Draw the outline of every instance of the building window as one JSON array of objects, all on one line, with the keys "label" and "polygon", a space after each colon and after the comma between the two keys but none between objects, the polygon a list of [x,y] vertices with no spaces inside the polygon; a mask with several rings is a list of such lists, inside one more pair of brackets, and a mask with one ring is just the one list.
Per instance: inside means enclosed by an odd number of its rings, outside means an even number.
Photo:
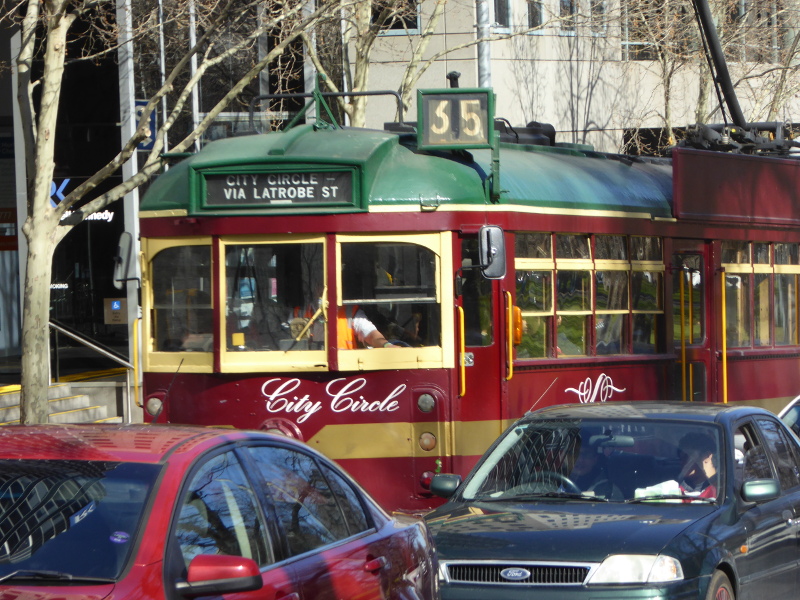
[{"label": "building window", "polygon": [[535,28],[540,27],[544,24],[542,2],[539,0],[527,0],[527,23],[529,28]]},{"label": "building window", "polygon": [[511,25],[510,4],[509,0],[494,0],[493,7],[494,14],[493,17],[493,23],[496,28],[503,29],[508,29]]},{"label": "building window", "polygon": [[786,16],[787,8],[781,0],[739,0],[729,14],[728,27],[730,41],[727,45],[729,59],[734,61],[768,63],[781,62],[787,31]]},{"label": "building window", "polygon": [[648,23],[648,11],[652,5],[646,5],[644,0],[622,0],[622,22],[621,41],[624,60],[652,60],[656,58],[655,48],[652,43]]},{"label": "building window", "polygon": [[607,28],[607,24],[606,5],[604,0],[590,0],[590,28],[593,35],[605,35]]},{"label": "building window", "polygon": [[567,35],[574,35],[576,27],[577,7],[577,0],[559,0],[559,12],[561,32]]},{"label": "building window", "polygon": [[416,0],[405,0],[398,2],[391,0],[379,0],[373,3],[372,10],[372,23],[378,23],[383,33],[399,32],[406,33],[416,33],[420,30],[419,21],[419,8]]}]

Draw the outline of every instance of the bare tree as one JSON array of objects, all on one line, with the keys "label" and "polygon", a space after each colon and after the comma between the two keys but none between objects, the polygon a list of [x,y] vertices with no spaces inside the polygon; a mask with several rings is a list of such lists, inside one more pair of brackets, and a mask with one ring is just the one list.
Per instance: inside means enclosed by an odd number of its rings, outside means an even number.
[{"label": "bare tree", "polygon": [[[198,33],[196,45],[189,45],[183,33],[179,43],[172,44],[172,64],[152,92],[134,135],[122,147],[120,152],[73,190],[56,207],[50,205],[50,187],[54,171],[54,152],[58,138],[56,126],[67,59],[86,60],[115,51],[119,32],[115,16],[116,4],[110,0],[23,0],[2,16],[5,23],[12,22],[21,29],[21,49],[15,58],[18,77],[17,101],[20,109],[25,150],[27,209],[22,230],[27,242],[27,262],[23,304],[22,343],[22,388],[21,421],[25,423],[47,422],[48,330],[52,260],[55,247],[76,224],[143,184],[162,169],[166,139],[186,110],[190,94],[220,66],[256,44],[260,37],[280,30],[269,49],[235,78],[227,81],[202,119],[170,138],[170,152],[188,151],[219,114],[245,90],[267,66],[277,59],[304,30],[312,28],[328,9],[325,4],[312,11],[303,3],[286,0],[173,0],[162,3],[165,15],[159,20],[155,7],[137,3],[137,27],[132,36],[145,47],[147,39],[154,37],[159,23],[185,33],[190,18],[195,21]],[[148,136],[149,116],[166,97],[168,108],[155,136],[155,144],[134,176],[98,195],[95,189],[121,169],[137,150],[137,145]],[[255,11],[260,11],[258,20],[247,19]],[[189,68],[194,57],[197,67]]]}]

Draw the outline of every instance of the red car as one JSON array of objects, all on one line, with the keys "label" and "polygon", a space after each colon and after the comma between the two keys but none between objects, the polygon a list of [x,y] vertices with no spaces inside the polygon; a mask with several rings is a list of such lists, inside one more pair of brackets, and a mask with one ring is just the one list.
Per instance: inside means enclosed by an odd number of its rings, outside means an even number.
[{"label": "red car", "polygon": [[73,599],[177,599],[221,595],[235,599],[302,600],[436,597],[436,558],[426,525],[415,518],[390,518],[337,466],[306,446],[290,439],[259,432],[165,426],[46,425],[0,427],[0,598]]}]

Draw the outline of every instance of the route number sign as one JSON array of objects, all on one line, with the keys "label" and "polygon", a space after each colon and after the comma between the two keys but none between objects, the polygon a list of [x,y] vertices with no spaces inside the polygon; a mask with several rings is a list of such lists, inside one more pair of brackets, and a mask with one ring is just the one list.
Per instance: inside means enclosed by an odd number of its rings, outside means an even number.
[{"label": "route number sign", "polygon": [[451,88],[444,90],[418,90],[418,147],[426,149],[491,148],[494,140],[493,114],[494,110],[494,97],[491,90],[482,88],[472,89]]}]

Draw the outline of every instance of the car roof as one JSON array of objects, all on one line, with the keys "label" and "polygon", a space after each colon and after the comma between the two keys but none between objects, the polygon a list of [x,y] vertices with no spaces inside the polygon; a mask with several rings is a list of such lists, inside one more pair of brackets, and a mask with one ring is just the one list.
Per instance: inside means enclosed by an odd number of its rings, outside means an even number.
[{"label": "car roof", "polygon": [[552,406],[527,413],[522,420],[577,418],[619,419],[663,419],[712,422],[733,421],[748,415],[774,415],[764,409],[740,404],[731,404],[696,402],[664,401],[648,401],[616,402],[578,403]]},{"label": "car roof", "polygon": [[245,432],[228,428],[222,429],[166,425],[127,425],[101,424],[67,425],[45,424],[41,425],[11,425],[0,427],[0,459],[95,460],[152,463],[163,463],[170,455],[199,451],[218,444],[248,438],[278,439],[288,442],[288,438],[274,436],[261,432]]}]

